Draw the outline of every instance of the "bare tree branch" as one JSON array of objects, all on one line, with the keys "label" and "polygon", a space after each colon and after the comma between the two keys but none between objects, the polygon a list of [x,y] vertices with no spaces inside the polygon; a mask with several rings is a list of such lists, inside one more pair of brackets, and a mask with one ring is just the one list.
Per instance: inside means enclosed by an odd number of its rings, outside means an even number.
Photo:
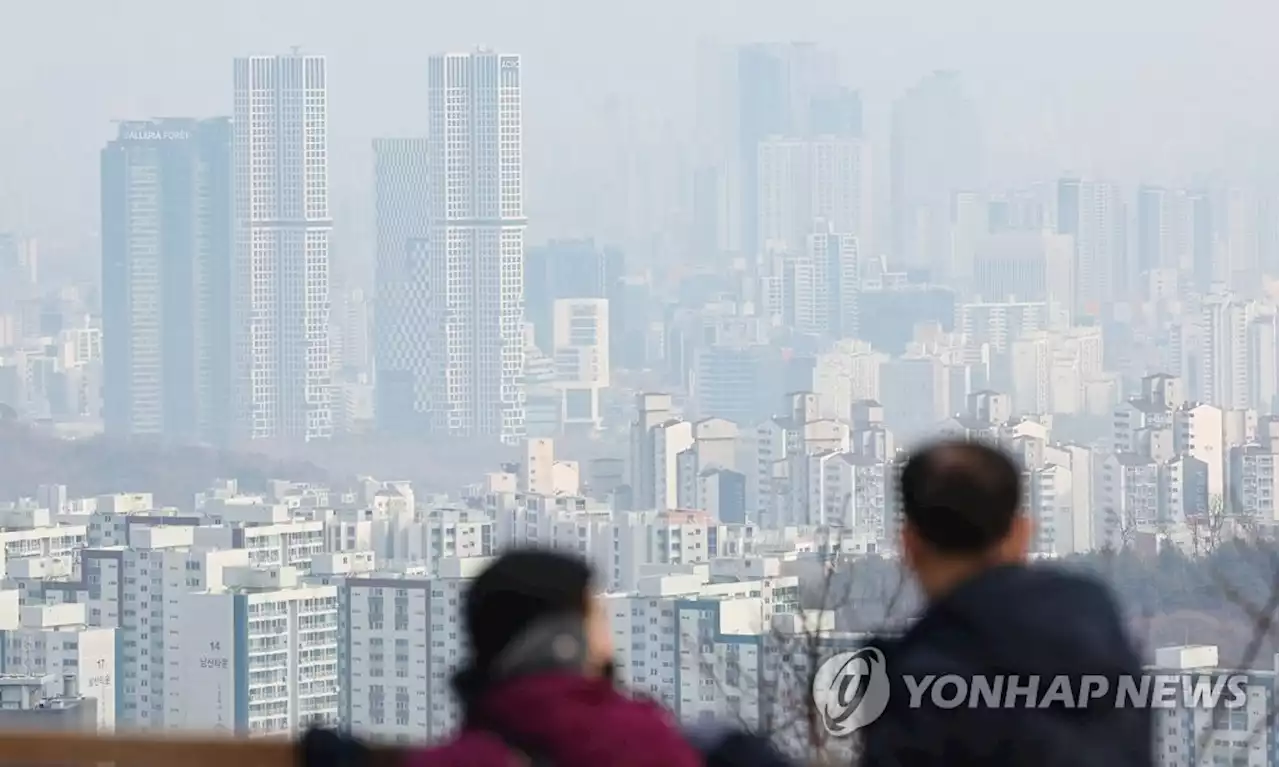
[{"label": "bare tree branch", "polygon": [[[1268,640],[1274,641],[1277,629],[1277,611],[1280,604],[1280,557],[1270,554],[1277,550],[1274,540],[1268,540],[1258,533],[1260,529],[1253,517],[1230,510],[1221,495],[1213,495],[1210,500],[1207,518],[1204,522],[1206,535],[1205,542],[1208,553],[1219,552],[1224,533],[1233,537],[1238,552],[1253,559],[1248,564],[1251,569],[1255,567],[1269,584],[1269,595],[1260,605],[1252,603],[1239,586],[1215,567],[1209,570],[1210,580],[1227,601],[1243,613],[1251,626],[1251,635],[1234,673],[1247,674],[1252,672]],[[1269,694],[1267,711],[1253,728],[1249,738],[1240,748],[1240,755],[1247,757],[1249,752],[1267,732],[1274,729],[1280,704],[1273,688]],[[1202,761],[1211,760],[1210,745],[1218,731],[1216,716],[1211,716],[1198,741],[1197,758]],[[1243,541],[1252,545],[1247,548],[1241,545]]]}]

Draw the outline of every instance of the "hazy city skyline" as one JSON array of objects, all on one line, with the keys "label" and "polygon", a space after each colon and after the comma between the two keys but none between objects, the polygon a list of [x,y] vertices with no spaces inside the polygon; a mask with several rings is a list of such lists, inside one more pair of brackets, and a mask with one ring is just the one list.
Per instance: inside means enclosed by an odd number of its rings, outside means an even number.
[{"label": "hazy city skyline", "polygon": [[[1161,673],[1248,676],[1259,689],[1239,711],[1164,710],[1149,735],[1164,767],[1276,767],[1276,541],[1280,523],[1280,184],[1274,0],[1129,0],[1042,4],[1003,0],[591,3],[586,0],[415,4],[408,1],[0,3],[14,30],[0,49],[0,91],[15,118],[0,121],[0,677],[0,727],[27,719],[43,728],[290,736],[317,725],[377,742],[416,745],[448,739],[503,688],[461,701],[449,678],[513,685],[521,673],[594,673],[588,663],[511,669],[540,639],[558,659],[575,606],[600,603],[583,618],[602,689],[622,687],[664,705],[674,724],[724,723],[770,739],[800,764],[834,764],[852,741],[826,739],[814,665],[898,635],[916,610],[932,634],[938,614],[1059,659],[1074,632]],[[519,591],[469,585],[509,548],[567,549],[591,564],[561,590],[551,564],[511,576],[552,612],[546,625],[494,635],[466,595]],[[1101,614],[1040,589],[1074,570],[1103,577],[1118,597]],[[1029,674],[1012,649],[986,659]],[[891,674],[914,665],[885,646]],[[523,702],[508,711],[540,731]]]},{"label": "hazy city skyline", "polygon": [[[1247,183],[1251,174],[1274,175],[1277,82],[1273,42],[1277,8],[1259,0],[1214,3],[1088,2],[1054,7],[993,0],[973,6],[912,2],[872,8],[813,2],[788,4],[785,12],[755,2],[629,7],[623,5],[483,3],[452,9],[384,1],[367,6],[228,3],[210,7],[141,2],[78,6],[74,26],[51,4],[25,5],[5,10],[19,34],[0,53],[0,88],[19,109],[17,119],[0,124],[0,226],[41,236],[54,264],[74,255],[92,260],[97,207],[92,158],[114,130],[110,121],[170,116],[210,117],[230,114],[231,59],[240,55],[287,52],[293,45],[329,60],[335,270],[355,262],[364,274],[371,259],[372,138],[426,135],[426,58],[437,50],[472,50],[478,43],[522,54],[526,72],[526,161],[530,240],[627,230],[624,212],[600,212],[594,200],[601,189],[621,197],[617,168],[650,165],[629,184],[678,190],[686,176],[670,165],[692,164],[695,51],[700,41],[806,40],[824,45],[839,57],[843,82],[861,91],[876,159],[876,188],[887,188],[888,112],[893,101],[935,68],[959,71],[984,123],[991,181],[1011,183],[1075,172],[1130,183],[1184,183],[1219,172]],[[655,215],[630,229],[660,230],[671,225]],[[200,29],[194,40],[167,30]]]}]

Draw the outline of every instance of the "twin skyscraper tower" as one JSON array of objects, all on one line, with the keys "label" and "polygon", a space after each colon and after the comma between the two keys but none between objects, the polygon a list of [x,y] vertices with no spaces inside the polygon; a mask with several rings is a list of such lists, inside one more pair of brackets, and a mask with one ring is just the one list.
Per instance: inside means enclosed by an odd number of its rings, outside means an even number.
[{"label": "twin skyscraper tower", "polygon": [[[332,436],[335,400],[330,345],[330,213],[327,61],[321,56],[295,54],[239,58],[235,62],[232,118],[166,119],[122,123],[101,159],[105,426],[110,434],[159,436],[176,441],[228,444],[265,439],[295,442]],[[425,138],[376,140],[377,298],[375,321],[376,399],[380,422],[417,434],[519,440],[524,432],[523,327],[524,205],[520,56],[482,52],[432,56],[427,63],[428,128]]]}]

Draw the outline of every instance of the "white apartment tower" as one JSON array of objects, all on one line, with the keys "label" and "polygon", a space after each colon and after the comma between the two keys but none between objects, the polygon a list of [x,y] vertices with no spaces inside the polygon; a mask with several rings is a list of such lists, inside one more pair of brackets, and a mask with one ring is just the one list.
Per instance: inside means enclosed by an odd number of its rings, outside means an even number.
[{"label": "white apartment tower", "polygon": [[521,64],[519,55],[481,51],[433,55],[428,62],[428,77],[430,234],[417,250],[429,259],[432,371],[432,431],[453,436],[498,436],[507,444],[519,444],[525,429],[523,268],[525,219],[523,191]]},{"label": "white apartment tower", "polygon": [[858,330],[858,296],[860,269],[859,256],[859,241],[856,235],[835,232],[830,222],[819,221],[815,231],[807,237],[805,257],[792,262],[784,280],[784,305],[788,320],[799,330],[838,339],[855,338]]},{"label": "white apartment tower", "polygon": [[350,579],[340,588],[342,623],[347,634],[340,660],[339,695],[342,721],[359,735],[379,742],[408,743],[441,739],[456,731],[461,715],[449,680],[466,658],[466,640],[461,624],[461,602],[469,581],[491,560],[481,557],[449,558],[438,561],[436,576],[429,578],[401,577],[363,577]]},{"label": "white apartment tower", "polygon": [[651,509],[655,507],[659,470],[655,462],[658,438],[655,432],[657,428],[677,419],[671,395],[663,393],[638,393],[636,397],[635,415],[630,427],[629,480],[633,494],[633,509]]},{"label": "white apartment tower", "polygon": [[322,56],[296,54],[237,58],[234,64],[233,171],[235,229],[232,285],[235,407],[239,438],[309,440],[332,436],[329,318],[330,214],[328,188],[326,63]]},{"label": "white apartment tower", "polygon": [[1249,360],[1248,353],[1250,324],[1255,314],[1254,305],[1231,294],[1215,294],[1205,298],[1201,311],[1201,342],[1199,352],[1199,396],[1203,401],[1228,409],[1242,409],[1254,405],[1250,400]]}]

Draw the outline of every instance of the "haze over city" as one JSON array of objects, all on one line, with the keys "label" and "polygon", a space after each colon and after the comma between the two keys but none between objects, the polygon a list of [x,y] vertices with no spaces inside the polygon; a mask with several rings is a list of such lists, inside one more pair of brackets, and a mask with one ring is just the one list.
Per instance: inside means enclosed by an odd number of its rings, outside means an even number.
[{"label": "haze over city", "polygon": [[[1262,0],[892,1],[531,2],[0,1],[0,488],[0,728],[292,735],[322,725],[385,744],[441,742],[465,724],[449,680],[477,654],[459,605],[503,552],[530,547],[573,553],[591,566],[585,621],[602,621],[619,683],[664,705],[681,724],[731,721],[800,760],[845,751],[840,732],[816,727],[818,664],[899,636],[939,601],[920,565],[921,514],[973,512],[971,497],[924,503],[903,489],[902,462],[942,440],[1007,479],[1005,531],[985,543],[1030,566],[1106,582],[1148,672],[1233,679],[1261,692],[1226,720],[1183,708],[1162,713],[1154,746],[1170,767],[1216,763],[1276,767],[1277,529],[1280,525],[1280,180],[1277,3]],[[1091,616],[1062,615],[1062,636],[1089,634]]]},{"label": "haze over city", "polygon": [[[294,45],[330,57],[332,169],[336,235],[345,245],[335,257],[345,266],[372,235],[369,198],[372,137],[421,134],[426,118],[421,59],[430,50],[466,50],[481,44],[522,53],[530,73],[525,100],[531,238],[592,234],[627,217],[624,204],[600,211],[598,190],[615,197],[628,191],[616,174],[622,156],[639,151],[670,167],[686,155],[693,131],[696,43],[701,39],[737,42],[808,40],[825,44],[839,55],[845,82],[863,92],[869,136],[887,153],[888,106],[903,90],[933,69],[957,69],[983,114],[993,183],[1018,183],[1065,173],[1106,175],[1122,182],[1180,182],[1225,170],[1244,177],[1274,175],[1277,77],[1273,60],[1276,7],[1262,0],[1035,3],[989,0],[965,7],[943,2],[862,3],[818,2],[593,3],[589,2],[426,4],[382,0],[357,6],[341,2],[186,3],[133,0],[109,3],[6,3],[6,28],[20,31],[1,50],[0,88],[12,104],[0,129],[0,226],[22,226],[48,237],[49,258],[90,267],[97,214],[95,156],[117,120],[169,115],[213,115],[229,112],[229,59],[235,55],[287,51]],[[635,185],[660,185],[652,194],[670,198],[682,193],[675,169],[654,168]],[[637,223],[645,235],[669,227],[666,215]]]}]

